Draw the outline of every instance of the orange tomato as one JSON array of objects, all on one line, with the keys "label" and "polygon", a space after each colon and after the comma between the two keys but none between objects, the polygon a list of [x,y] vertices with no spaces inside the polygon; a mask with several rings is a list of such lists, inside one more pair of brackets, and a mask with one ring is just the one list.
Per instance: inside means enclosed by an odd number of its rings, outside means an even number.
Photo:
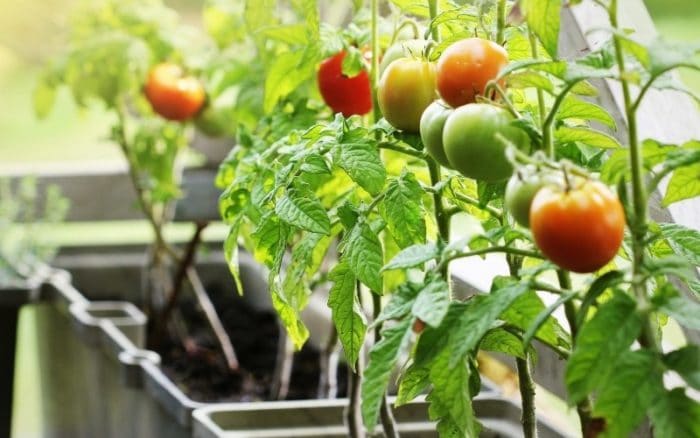
[{"label": "orange tomato", "polygon": [[533,200],[530,209],[530,227],[536,243],[544,255],[556,264],[565,269],[580,273],[594,272],[612,260],[620,248],[623,239],[625,222],[623,207],[615,194],[605,185],[596,181],[584,181],[568,191],[563,187],[555,185],[545,186],[538,191]]},{"label": "orange tomato", "polygon": [[444,50],[437,62],[437,89],[442,99],[455,108],[470,103],[475,103],[477,95],[483,95],[488,82],[496,78],[501,69],[507,65],[508,59],[506,50],[501,46],[491,41],[479,38],[470,38],[457,41]]},{"label": "orange tomato", "polygon": [[150,71],[144,91],[147,98],[155,112],[166,119],[176,121],[182,121],[192,118],[200,111],[206,98],[205,91],[202,84],[197,78],[190,76],[185,76],[181,67],[171,63],[162,63],[157,65]]}]

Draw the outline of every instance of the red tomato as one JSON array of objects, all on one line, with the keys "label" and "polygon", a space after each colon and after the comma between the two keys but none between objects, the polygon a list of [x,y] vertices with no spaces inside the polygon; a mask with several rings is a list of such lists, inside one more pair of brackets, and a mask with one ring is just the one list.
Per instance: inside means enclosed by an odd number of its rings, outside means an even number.
[{"label": "red tomato", "polygon": [[479,38],[468,38],[454,43],[444,50],[437,63],[437,89],[442,99],[455,108],[462,105],[475,102],[478,95],[483,95],[489,81],[495,79],[501,69],[508,64],[507,51],[501,46],[493,42]]},{"label": "red tomato", "polygon": [[615,194],[604,184],[594,181],[585,181],[568,191],[564,187],[553,185],[546,186],[537,191],[530,208],[530,227],[536,243],[544,255],[562,268],[580,273],[593,272],[603,267],[614,258],[620,248],[623,238],[625,222],[623,207]]},{"label": "red tomato", "polygon": [[181,67],[171,63],[162,63],[157,65],[150,71],[144,91],[147,98],[155,112],[168,120],[181,121],[189,119],[198,113],[203,106],[206,96],[204,88],[197,78],[190,76],[185,76]]},{"label": "red tomato", "polygon": [[344,75],[342,71],[342,63],[346,54],[344,50],[321,62],[317,76],[319,89],[325,103],[336,113],[340,112],[346,117],[353,115],[364,115],[372,110],[372,102],[369,75],[366,70],[362,70],[358,75],[351,77]]}]

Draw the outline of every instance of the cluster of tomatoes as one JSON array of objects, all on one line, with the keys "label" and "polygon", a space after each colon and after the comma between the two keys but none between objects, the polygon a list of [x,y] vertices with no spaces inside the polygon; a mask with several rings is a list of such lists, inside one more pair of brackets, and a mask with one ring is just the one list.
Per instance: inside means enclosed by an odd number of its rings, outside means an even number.
[{"label": "cluster of tomatoes", "polygon": [[[394,127],[406,132],[419,133],[427,152],[442,166],[456,170],[467,177],[487,182],[503,181],[511,177],[506,189],[505,205],[518,224],[531,229],[535,242],[544,255],[561,267],[576,272],[592,272],[601,268],[613,259],[622,243],[625,221],[623,208],[615,194],[606,186],[589,178],[569,177],[560,171],[545,171],[528,165],[515,172],[504,151],[508,142],[524,151],[529,145],[529,139],[524,131],[512,125],[513,118],[509,112],[497,105],[476,102],[480,96],[485,96],[489,84],[508,63],[507,53],[502,46],[482,38],[468,38],[454,43],[445,49],[436,64],[426,60],[428,42],[423,40],[403,41],[389,48],[382,59],[377,93],[378,103],[385,119]],[[346,116],[368,113],[372,108],[370,82],[366,70],[351,78],[342,74],[342,63],[345,53],[341,52],[321,64],[318,75],[319,87],[323,98],[334,112],[341,112]]]}]

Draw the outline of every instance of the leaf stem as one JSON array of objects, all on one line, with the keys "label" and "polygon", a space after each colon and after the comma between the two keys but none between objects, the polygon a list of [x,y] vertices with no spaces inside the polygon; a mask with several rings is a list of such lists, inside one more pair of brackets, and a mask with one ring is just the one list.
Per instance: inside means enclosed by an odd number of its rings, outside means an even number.
[{"label": "leaf stem", "polygon": [[556,98],[543,124],[543,146],[549,158],[554,159],[555,155],[553,136],[553,124],[555,120],[556,114],[558,112],[559,108],[570,91],[574,86],[581,81],[575,81],[566,85]]},{"label": "leaf stem", "polygon": [[[545,106],[544,93],[541,88],[537,88],[538,109],[539,111],[540,123],[544,124],[544,122],[546,119],[546,110]],[[528,28],[528,36],[531,48],[531,54],[534,59],[539,59],[537,40],[532,30]]]},{"label": "leaf stem", "polygon": [[425,160],[429,156],[424,152],[404,147],[393,143],[387,142],[378,143],[378,148],[383,149],[392,150],[400,153],[414,157]]},{"label": "leaf stem", "polygon": [[482,210],[487,212],[497,219],[501,218],[503,215],[503,211],[495,207],[488,205],[482,206],[480,202],[476,199],[472,197],[460,193],[452,192],[453,196],[458,200],[467,204],[472,205]]},{"label": "leaf stem", "polygon": [[491,253],[503,253],[516,255],[533,258],[544,259],[543,255],[537,252],[523,249],[506,246],[494,246],[467,252],[459,252],[446,257],[441,263],[441,265],[460,258],[465,258],[480,255]]}]

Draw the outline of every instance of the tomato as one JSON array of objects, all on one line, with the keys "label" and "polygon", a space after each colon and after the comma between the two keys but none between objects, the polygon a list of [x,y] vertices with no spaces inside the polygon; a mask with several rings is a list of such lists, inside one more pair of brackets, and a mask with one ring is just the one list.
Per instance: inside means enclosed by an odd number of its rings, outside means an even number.
[{"label": "tomato", "polygon": [[372,101],[369,76],[366,70],[361,70],[357,75],[350,77],[343,74],[342,69],[343,60],[347,54],[344,50],[320,63],[317,77],[319,89],[325,103],[336,113],[340,112],[346,117],[354,115],[364,115],[372,110]]},{"label": "tomato", "polygon": [[190,76],[185,76],[181,67],[171,63],[162,63],[157,65],[150,71],[144,91],[147,98],[155,112],[168,120],[183,121],[191,118],[199,112],[203,105],[206,97],[205,91],[201,83],[197,78]]},{"label": "tomato", "polygon": [[435,72],[433,63],[419,59],[399,58],[391,63],[383,73],[378,85],[378,100],[379,106],[386,120],[393,126],[398,129],[413,133],[419,133],[420,120],[424,110],[436,99],[435,86]]},{"label": "tomato", "polygon": [[420,120],[420,136],[427,151],[440,165],[450,168],[452,168],[445,154],[443,143],[443,133],[445,122],[453,110],[443,102],[438,100],[429,105],[423,113]]},{"label": "tomato", "polygon": [[616,195],[605,185],[596,181],[576,181],[574,187],[567,190],[565,186],[551,185],[541,188],[534,197],[530,211],[530,225],[535,242],[545,256],[562,268],[580,273],[587,273],[596,271],[612,260],[619,250],[623,239],[625,220],[623,208]]},{"label": "tomato", "polygon": [[506,187],[505,194],[505,204],[506,208],[511,214],[517,223],[524,227],[529,228],[529,217],[531,204],[536,193],[544,186],[550,184],[562,184],[561,178],[550,172],[539,173],[534,167],[526,167],[516,172],[510,179]]},{"label": "tomato", "polygon": [[440,95],[447,103],[455,107],[475,102],[478,95],[483,95],[488,82],[496,78],[501,69],[507,65],[508,59],[506,50],[501,46],[493,42],[479,38],[469,38],[455,42],[444,50],[437,62],[437,88]]},{"label": "tomato", "polygon": [[451,166],[467,177],[488,182],[497,182],[508,178],[513,172],[512,165],[505,156],[506,145],[495,136],[499,134],[520,149],[526,149],[529,144],[529,138],[524,131],[510,124],[512,117],[507,111],[499,107],[487,104],[469,104],[458,108],[447,118],[443,133],[443,141],[445,153]]},{"label": "tomato", "polygon": [[398,41],[387,49],[382,58],[382,60],[379,66],[379,71],[381,75],[391,63],[396,60],[403,57],[414,58],[420,58],[424,53],[429,41],[421,39],[410,39],[408,40]]}]

